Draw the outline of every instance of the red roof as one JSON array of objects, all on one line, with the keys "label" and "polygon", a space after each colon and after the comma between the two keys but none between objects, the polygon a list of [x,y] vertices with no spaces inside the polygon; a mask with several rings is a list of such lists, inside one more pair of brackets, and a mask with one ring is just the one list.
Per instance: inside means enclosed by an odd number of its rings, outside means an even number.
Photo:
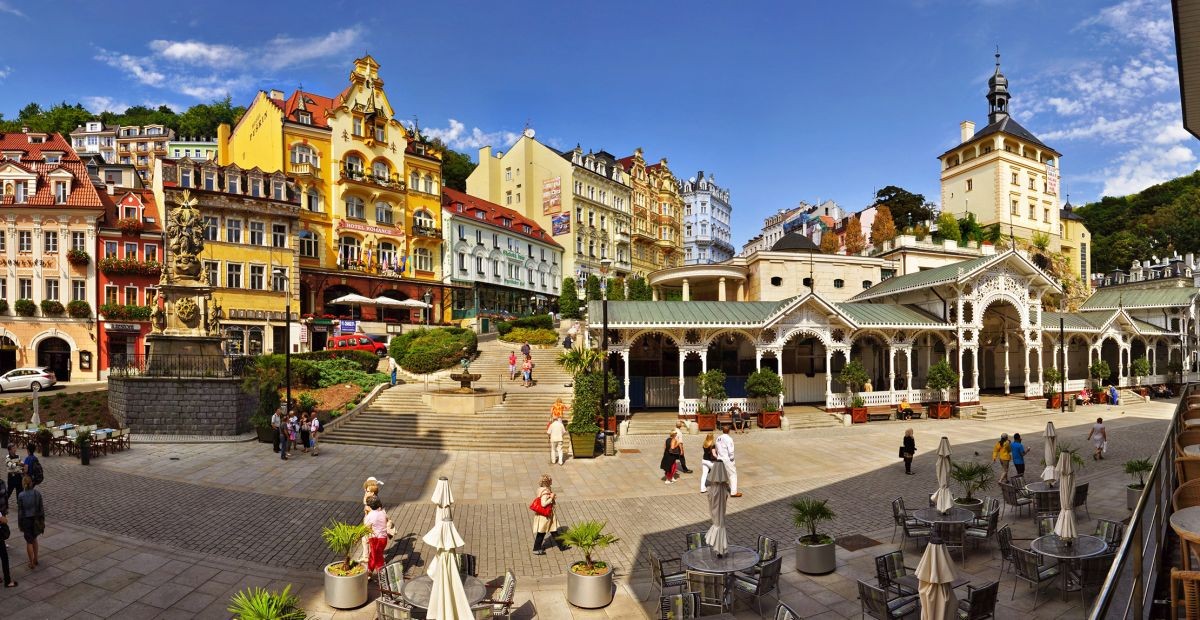
[{"label": "red roof", "polygon": [[329,128],[327,117],[329,112],[334,106],[333,100],[324,96],[297,90],[287,99],[285,103],[281,106],[288,120],[298,122],[295,112],[300,109],[300,98],[305,97],[305,109],[311,113],[313,126],[324,128]]},{"label": "red roof", "polygon": [[[163,219],[159,213],[152,190],[143,189],[141,190],[118,190],[115,195],[110,196],[105,192],[101,192],[100,196],[104,204],[106,227],[115,227],[118,220],[122,218],[122,206],[140,206],[145,230],[149,232],[158,232],[162,230]],[[145,218],[152,218],[155,223],[147,223]]]},{"label": "red roof", "polygon": [[[36,175],[36,189],[21,206],[71,207],[101,208],[103,204],[84,164],[62,134],[14,133],[0,133],[0,167],[11,164],[25,171]],[[61,170],[70,173],[73,178],[70,191],[64,203],[56,203],[50,174]],[[59,163],[45,163],[45,152],[57,152],[60,156]],[[15,205],[15,195],[0,195],[0,205]],[[20,161],[6,161],[3,152],[20,152]],[[42,142],[31,141],[40,137]]]},{"label": "red roof", "polygon": [[624,170],[628,172],[632,167],[634,156],[628,156],[615,160],[620,164]]},{"label": "red roof", "polygon": [[[480,198],[449,188],[443,188],[443,210],[450,213],[459,213],[452,205],[460,202],[463,206],[462,214],[474,219],[511,231],[515,234],[537,240],[555,247],[562,248],[540,225],[516,211]],[[512,225],[508,227],[503,226],[502,221],[503,217],[512,220]],[[478,211],[483,211],[485,215],[481,220],[474,214]],[[531,233],[524,233],[522,225],[530,227]]]}]

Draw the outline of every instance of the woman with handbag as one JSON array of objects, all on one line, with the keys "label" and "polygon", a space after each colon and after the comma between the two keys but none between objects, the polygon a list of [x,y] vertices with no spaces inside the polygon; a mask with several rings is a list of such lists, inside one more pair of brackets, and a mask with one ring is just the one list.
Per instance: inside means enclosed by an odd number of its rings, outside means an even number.
[{"label": "woman with handbag", "polygon": [[675,481],[680,457],[682,452],[682,448],[674,428],[664,442],[664,450],[662,458],[660,462],[660,467],[663,471],[665,484],[671,484]]},{"label": "woman with handbag", "polygon": [[899,456],[903,459],[905,467],[905,474],[912,475],[911,465],[915,454],[915,440],[913,434],[913,429],[909,428],[905,432],[899,454]]},{"label": "woman with handbag", "polygon": [[43,533],[45,525],[43,504],[40,492],[34,488],[33,479],[27,475],[22,478],[23,491],[19,493],[17,498],[18,510],[18,525],[24,536],[27,546],[28,565],[31,570],[37,567],[38,559],[38,536]]},{"label": "woman with handbag", "polygon": [[552,490],[552,479],[549,475],[543,474],[540,479],[537,495],[529,507],[534,512],[533,525],[533,531],[535,535],[533,554],[538,555],[545,555],[544,545],[547,534],[552,537],[558,526],[554,513],[556,495]]}]

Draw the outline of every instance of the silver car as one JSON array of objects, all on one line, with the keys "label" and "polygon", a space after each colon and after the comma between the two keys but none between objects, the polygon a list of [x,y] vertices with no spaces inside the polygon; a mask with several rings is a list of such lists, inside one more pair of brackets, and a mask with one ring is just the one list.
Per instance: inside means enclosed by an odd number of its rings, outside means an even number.
[{"label": "silver car", "polygon": [[28,367],[14,369],[0,376],[0,392],[5,392],[26,389],[35,392],[54,386],[57,382],[54,373],[45,367]]}]

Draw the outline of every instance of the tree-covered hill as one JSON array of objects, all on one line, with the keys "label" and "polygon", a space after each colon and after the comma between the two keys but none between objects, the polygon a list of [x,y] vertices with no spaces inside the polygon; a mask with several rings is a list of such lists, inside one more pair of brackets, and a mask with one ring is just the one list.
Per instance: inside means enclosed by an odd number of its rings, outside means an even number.
[{"label": "tree-covered hill", "polygon": [[208,104],[196,104],[180,114],[166,105],[153,108],[140,105],[129,107],[123,113],[107,112],[94,114],[78,103],[70,104],[64,101],[46,108],[35,102],[22,107],[15,119],[7,120],[0,114],[0,132],[18,131],[25,125],[33,131],[50,133],[57,132],[66,135],[87,121],[98,118],[107,125],[137,125],[160,124],[174,130],[179,137],[196,138],[215,138],[217,126],[222,123],[235,124],[245,111],[245,106],[232,106],[229,96]]},{"label": "tree-covered hill", "polygon": [[1118,198],[1106,197],[1078,208],[1074,211],[1083,218],[1092,236],[1092,272],[1108,272],[1116,269],[1129,270],[1132,260],[1144,260],[1155,254],[1160,257],[1176,252],[1183,254],[1190,252],[1200,253],[1200,171],[1146,189],[1138,193]]}]

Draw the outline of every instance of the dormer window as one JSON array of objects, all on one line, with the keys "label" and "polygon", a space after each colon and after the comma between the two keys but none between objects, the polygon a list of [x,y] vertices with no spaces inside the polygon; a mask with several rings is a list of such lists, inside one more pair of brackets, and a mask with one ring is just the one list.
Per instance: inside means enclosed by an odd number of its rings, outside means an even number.
[{"label": "dormer window", "polygon": [[240,175],[233,172],[226,172],[226,189],[228,193],[235,194],[241,194],[240,181]]},{"label": "dormer window", "polygon": [[60,163],[61,159],[61,155],[59,153],[51,152],[43,152],[44,161],[48,164],[56,164]]},{"label": "dormer window", "polygon": [[208,191],[216,191],[217,187],[216,177],[216,173],[213,171],[206,171],[204,174],[204,189]]},{"label": "dormer window", "polygon": [[61,204],[66,203],[69,192],[69,184],[64,181],[56,181],[54,184],[54,193],[56,204]]},{"label": "dormer window", "polygon": [[297,114],[297,121],[302,124],[308,125],[312,125],[312,116],[310,112],[304,111],[298,111]]},{"label": "dormer window", "polygon": [[29,134],[29,143],[34,144],[40,144],[45,142],[45,136],[38,134]]},{"label": "dormer window", "polygon": [[285,192],[285,183],[280,180],[275,180],[273,183],[273,198],[276,200],[282,201],[286,199]]},{"label": "dormer window", "polygon": [[256,178],[252,178],[250,181],[250,195],[253,197],[262,197],[262,179]]},{"label": "dormer window", "polygon": [[355,117],[352,124],[352,131],[353,135],[358,136],[363,136],[363,123],[361,118]]},{"label": "dormer window", "polygon": [[192,184],[192,170],[189,168],[181,168],[179,181],[180,187],[185,188],[190,188]]},{"label": "dormer window", "polygon": [[386,139],[386,129],[385,125],[381,124],[376,124],[374,128],[374,136],[376,141],[380,142],[384,142]]},{"label": "dormer window", "polygon": [[4,159],[12,161],[19,162],[22,160],[22,155],[23,155],[21,151],[5,151],[0,154]]}]

